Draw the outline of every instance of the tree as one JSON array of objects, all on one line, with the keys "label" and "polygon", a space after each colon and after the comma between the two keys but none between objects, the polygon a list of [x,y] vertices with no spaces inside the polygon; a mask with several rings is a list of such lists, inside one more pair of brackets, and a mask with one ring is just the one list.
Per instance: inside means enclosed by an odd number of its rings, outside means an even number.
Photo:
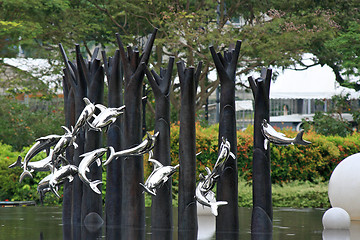
[{"label": "tree", "polygon": [[[0,46],[10,51],[11,46],[21,44],[29,55],[37,57],[41,56],[54,59],[58,54],[57,43],[61,42],[67,48],[72,49],[75,43],[80,43],[84,52],[91,54],[89,49],[91,45],[100,44],[112,53],[115,48],[115,32],[119,33],[125,45],[136,45],[142,48],[148,35],[154,27],[159,28],[151,61],[156,71],[173,55],[177,60],[184,60],[187,65],[194,65],[201,61],[205,63],[200,78],[196,104],[196,110],[200,109],[209,95],[213,93],[219,84],[218,80],[207,78],[209,72],[215,69],[210,55],[209,46],[214,46],[217,51],[223,51],[225,47],[233,47],[237,40],[243,40],[237,74],[237,83],[239,87],[249,87],[246,80],[248,75],[258,71],[263,67],[293,68],[301,64],[303,70],[318,64],[326,64],[333,68],[339,82],[345,86],[354,87],[354,84],[346,84],[346,80],[341,74],[357,74],[355,57],[358,52],[357,45],[347,43],[358,43],[356,36],[359,32],[359,20],[358,4],[356,0],[343,1],[329,0],[323,1],[301,0],[292,1],[276,0],[262,1],[254,0],[250,1],[238,0],[234,1],[222,0],[217,2],[208,0],[147,1],[141,0],[128,1],[120,0],[105,0],[101,1],[89,0],[67,1],[56,0],[50,1],[24,1],[0,0],[0,24],[8,26],[0,30]],[[174,109],[179,111],[179,85],[173,82],[171,103]],[[302,59],[303,53],[314,53],[313,64],[307,65]],[[24,27],[24,31],[18,30]]]}]

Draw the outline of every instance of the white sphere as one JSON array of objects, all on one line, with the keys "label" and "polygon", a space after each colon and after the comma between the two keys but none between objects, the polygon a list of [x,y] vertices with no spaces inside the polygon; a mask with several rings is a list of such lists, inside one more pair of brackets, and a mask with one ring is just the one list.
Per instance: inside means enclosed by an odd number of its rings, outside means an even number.
[{"label": "white sphere", "polygon": [[357,153],[346,158],[338,164],[338,165],[334,170],[330,178],[328,192],[329,200],[333,208],[338,207],[344,209],[350,216],[351,220],[360,220],[360,157],[360,153]]},{"label": "white sphere", "polygon": [[336,208],[331,208],[326,211],[323,216],[322,221],[324,229],[349,229],[351,224],[350,217],[348,213],[343,209],[342,208],[334,207]]}]

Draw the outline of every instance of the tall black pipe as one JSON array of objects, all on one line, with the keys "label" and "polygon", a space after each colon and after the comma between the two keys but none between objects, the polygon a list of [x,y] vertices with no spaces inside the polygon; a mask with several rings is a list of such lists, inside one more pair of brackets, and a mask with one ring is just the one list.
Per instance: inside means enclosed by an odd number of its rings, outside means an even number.
[{"label": "tall black pipe", "polygon": [[195,67],[185,68],[184,62],[180,60],[177,64],[178,73],[180,82],[181,96],[180,121],[179,144],[179,162],[180,166],[179,171],[178,211],[178,238],[181,239],[188,240],[197,239],[197,231],[198,227],[197,220],[197,209],[195,197],[196,179],[196,149],[195,110],[195,105],[196,91],[201,70],[202,63],[200,62],[195,73]]},{"label": "tall black pipe", "polygon": [[[220,114],[218,143],[219,149],[223,137],[229,141],[231,146],[230,150],[236,157],[237,153],[236,118],[235,103],[235,83],[237,64],[241,46],[241,41],[237,41],[235,49],[231,51],[225,51],[223,56],[219,53],[215,53],[214,47],[212,45],[210,49],[217,71],[221,86],[220,101]],[[219,207],[219,213],[216,219],[216,235],[218,239],[237,239],[239,229],[238,206],[238,175],[237,160],[230,157],[225,164],[223,172],[217,183],[217,201],[227,201],[229,204]]]},{"label": "tall black pipe", "polygon": [[[72,217],[72,184],[67,179],[64,183],[63,190],[62,216],[63,229],[63,233],[64,239],[72,239],[71,233]],[[66,78],[64,75],[63,80],[64,106],[65,120],[65,126],[69,128],[75,125],[75,113],[74,94],[72,90],[69,82],[64,78]],[[66,159],[71,163],[72,163],[74,151],[73,147],[66,149]],[[66,74],[66,70],[64,68],[64,74]]]},{"label": "tall black pipe", "polygon": [[[105,201],[106,231],[106,239],[117,239],[120,235],[120,228],[115,226],[121,226],[121,215],[122,177],[121,179],[123,161],[116,160],[111,162],[107,167],[107,180]],[[123,73],[120,58],[120,51],[116,49],[114,56],[107,59],[105,51],[102,51],[104,66],[108,84],[108,106],[114,108],[123,106]],[[122,145],[123,125],[123,117],[121,116],[108,128],[107,139],[107,145],[113,147],[115,151],[120,151]]]},{"label": "tall black pipe", "polygon": [[[165,166],[171,165],[170,150],[170,92],[171,78],[174,61],[174,57],[170,57],[167,69],[160,68],[160,77],[153,69],[151,74],[149,70],[145,71],[155,97],[155,126],[154,133],[159,132],[155,146],[153,151],[154,155],[153,157]],[[157,190],[157,195],[152,197],[151,216],[152,239],[165,239],[172,240],[172,234],[173,221],[172,212],[172,182],[170,178],[162,187]],[[163,230],[168,229],[170,230]]]},{"label": "tall black pipe", "polygon": [[[97,57],[99,48],[96,48],[90,61],[86,62],[81,58],[81,66],[84,73],[87,87],[87,96],[91,103],[102,104],[104,96],[104,70],[99,59]],[[84,185],[83,189],[82,204],[81,214],[82,224],[86,221],[95,221],[93,220],[102,218],[102,196],[96,193],[88,186]],[[102,133],[95,131],[85,131],[85,141],[84,152],[90,152],[101,147],[102,147]],[[102,167],[95,164],[89,165],[90,172],[86,174],[91,181],[98,180],[102,180]],[[90,233],[87,226],[82,228],[82,238],[87,239],[94,239],[101,236],[101,228],[93,228]],[[102,191],[101,190],[101,185],[96,186]],[[96,116],[99,112],[95,112]]]},{"label": "tall black pipe", "polygon": [[[83,98],[87,96],[87,89],[85,76],[82,70],[81,65],[81,61],[80,46],[76,44],[76,64],[69,61],[63,48],[60,43],[60,50],[62,54],[64,60],[66,71],[65,77],[66,81],[70,84],[74,94],[75,112],[75,118],[77,120],[85,106]],[[81,180],[76,176],[73,181],[72,206],[72,218],[73,226],[81,226],[81,214],[82,194],[83,184]],[[78,146],[74,151],[74,155],[73,160],[74,165],[78,166],[81,160],[79,156],[84,153],[85,135],[84,130],[80,130],[77,136],[76,142]],[[73,239],[81,239],[81,232],[78,232],[79,228],[75,227],[73,229]]]},{"label": "tall black pipe", "polygon": [[253,207],[251,225],[251,230],[253,239],[263,239],[264,236],[271,236],[272,230],[272,222],[273,216],[272,203],[270,163],[270,149],[269,145],[265,151],[264,142],[265,139],[261,131],[263,119],[266,119],[269,123],[269,95],[272,70],[270,69],[262,69],[261,77],[255,80],[251,77],[248,78],[252,90],[255,101],[254,130],[254,141],[253,164]]},{"label": "tall black pipe", "polygon": [[[156,36],[157,29],[156,28],[148,41],[141,57],[139,57],[139,52],[128,46],[126,54],[122,43],[118,34],[117,39],[124,72],[124,103],[126,108],[124,115],[124,148],[130,148],[136,146],[141,142],[142,138],[141,103],[142,105],[142,84],[145,72],[146,65],[148,62],[153,44]],[[121,224],[124,228],[122,229],[121,236],[125,239],[145,239],[145,202],[142,188],[140,184],[144,181],[143,164],[143,156],[133,156],[123,159],[122,180],[122,203]]]}]

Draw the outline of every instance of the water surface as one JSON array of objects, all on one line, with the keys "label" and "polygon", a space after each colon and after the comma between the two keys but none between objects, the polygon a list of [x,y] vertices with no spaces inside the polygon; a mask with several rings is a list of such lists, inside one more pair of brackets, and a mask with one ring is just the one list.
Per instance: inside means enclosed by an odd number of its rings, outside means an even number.
[{"label": "water surface", "polygon": [[[63,239],[62,212],[61,207],[47,207],[34,206],[30,207],[4,207],[0,208],[0,240],[4,240],[15,239],[19,240],[24,239],[37,239],[52,240]],[[273,240],[311,240],[322,239],[322,235],[323,229],[321,220],[325,209],[304,209],[282,208],[274,208],[273,231]],[[198,239],[215,239],[215,217],[202,215],[198,219]],[[251,208],[240,208],[239,213],[240,233],[238,238],[242,240],[251,239],[250,229],[251,213]],[[146,239],[151,239],[150,220],[150,209],[146,209]],[[173,240],[178,240],[178,234],[176,230],[177,220],[177,210],[174,208],[174,221]],[[96,239],[105,239],[104,235]],[[103,231],[102,235],[106,234]]]}]

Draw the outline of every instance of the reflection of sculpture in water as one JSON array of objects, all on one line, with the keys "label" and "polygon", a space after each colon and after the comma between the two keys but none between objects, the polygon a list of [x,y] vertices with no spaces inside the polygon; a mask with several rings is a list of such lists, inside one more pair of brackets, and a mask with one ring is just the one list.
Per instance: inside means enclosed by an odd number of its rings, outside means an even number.
[{"label": "reflection of sculpture in water", "polygon": [[104,220],[102,218],[98,213],[94,212],[90,212],[89,215],[88,213],[84,219],[84,224],[86,228],[89,232],[95,232],[99,230],[102,226],[104,224]]},{"label": "reflection of sculpture in water", "polygon": [[230,156],[236,160],[236,156],[230,151],[230,143],[222,136],[222,142],[220,146],[220,153],[212,171],[207,167],[205,168],[207,172],[206,176],[201,173],[199,176],[200,180],[196,188],[195,197],[199,203],[203,205],[211,208],[211,212],[216,216],[218,215],[218,206],[225,205],[229,202],[223,201],[218,201],[214,198],[215,194],[212,190],[216,182],[223,172],[224,166],[226,162]]}]

